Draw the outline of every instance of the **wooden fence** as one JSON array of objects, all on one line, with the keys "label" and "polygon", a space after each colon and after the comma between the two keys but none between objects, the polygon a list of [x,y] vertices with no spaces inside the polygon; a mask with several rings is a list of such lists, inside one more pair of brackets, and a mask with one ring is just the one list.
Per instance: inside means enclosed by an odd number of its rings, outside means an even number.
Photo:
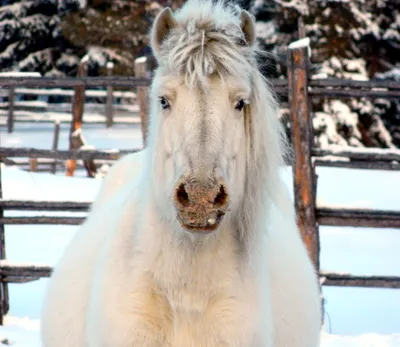
[{"label": "wooden fence", "polygon": [[[400,228],[400,211],[383,211],[347,208],[321,207],[316,204],[317,181],[315,172],[316,166],[340,167],[344,168],[400,170],[400,150],[373,149],[364,150],[336,148],[322,149],[313,147],[310,99],[314,97],[330,97],[339,98],[360,97],[400,99],[400,83],[380,80],[370,81],[335,80],[336,79],[312,80],[309,75],[309,62],[308,51],[306,47],[289,48],[288,80],[271,80],[277,94],[288,97],[292,123],[291,129],[294,158],[293,169],[295,200],[301,234],[316,268],[320,275],[321,284],[325,286],[347,286],[393,288],[400,288],[400,277],[392,276],[364,276],[325,272],[320,269],[319,225],[391,228]],[[84,221],[85,217],[57,217],[53,216],[25,217],[4,217],[4,211],[54,211],[83,212],[89,210],[90,202],[13,201],[1,199],[1,185],[0,188],[0,259],[0,289],[1,299],[0,317],[7,312],[9,303],[8,298],[7,283],[24,283],[51,276],[52,269],[46,266],[24,265],[17,265],[6,262],[4,239],[4,224],[49,224],[78,225]],[[142,99],[139,103],[141,108],[144,141],[146,136],[147,116],[146,100],[150,77],[114,77],[42,78],[26,78],[0,79],[0,86],[15,87],[29,86],[52,87],[82,87],[101,86],[106,87],[121,86],[142,88],[140,94]],[[120,151],[72,150],[64,151],[42,150],[31,148],[0,148],[0,159],[21,157],[44,158],[55,160],[116,160],[125,154],[141,150]]]},{"label": "wooden fence", "polygon": [[[85,90],[84,94],[81,93],[83,86],[79,85],[72,89],[58,88],[61,86],[49,84],[45,89],[39,89],[37,84],[33,89],[32,85],[24,84],[23,87],[8,85],[6,90],[0,90],[0,126],[6,126],[9,133],[13,132],[15,127],[15,123],[53,123],[57,121],[64,123],[70,123],[77,109],[85,107],[85,111],[84,122],[90,124],[103,124],[109,128],[114,124],[120,124],[127,125],[140,123],[139,114],[139,107],[137,103],[137,97],[135,92],[129,90],[115,91],[112,86],[108,86],[105,90],[99,90],[93,89]],[[87,62],[83,60],[79,66],[77,77],[86,77],[87,73]],[[112,76],[113,63],[107,63],[108,76]],[[7,79],[15,78],[11,72]],[[141,64],[137,63],[135,64],[141,67]],[[43,79],[40,76],[35,78]],[[68,87],[68,84],[61,87]],[[27,78],[32,79],[32,75]],[[32,88],[26,88],[27,85]]]}]

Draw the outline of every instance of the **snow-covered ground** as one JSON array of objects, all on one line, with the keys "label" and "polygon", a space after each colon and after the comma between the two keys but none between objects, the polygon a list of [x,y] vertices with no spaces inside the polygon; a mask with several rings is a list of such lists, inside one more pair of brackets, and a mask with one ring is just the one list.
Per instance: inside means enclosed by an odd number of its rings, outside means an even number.
[{"label": "snow-covered ground", "polygon": [[[372,346],[400,346],[400,290],[323,287],[327,313],[325,331],[321,347]],[[349,272],[357,274],[387,274],[400,276],[400,234],[398,230],[382,229],[321,227],[321,262],[323,270]],[[400,172],[363,171],[357,170],[326,168],[318,168],[318,198],[323,204],[368,207],[382,209],[399,209],[398,196],[400,196]],[[8,199],[67,200],[92,201],[97,194],[101,181],[82,177],[68,178],[58,175],[28,173],[14,168],[5,168],[2,177],[4,197]],[[6,225],[7,258],[11,261],[45,263],[54,266],[66,245],[77,230],[77,226],[49,226],[43,225],[20,226]],[[40,347],[38,332],[40,328],[39,317],[47,278],[31,283],[10,285],[10,311],[4,327],[0,328],[0,336],[7,338],[18,347]],[[101,127],[90,126],[84,134],[90,144],[100,148],[133,148],[141,146],[141,136],[138,128],[133,127],[108,129]],[[0,130],[0,146],[30,146],[40,148],[51,148],[51,127],[41,127],[32,132],[31,126],[24,131],[20,129],[16,133],[9,135]],[[60,148],[66,148],[68,128],[64,128]],[[292,187],[290,170],[285,170],[284,174],[288,185]]]},{"label": "snow-covered ground", "polygon": [[[137,148],[142,146],[142,138],[140,124],[124,125],[113,126],[113,128],[108,129],[103,125],[97,125],[91,124],[87,126],[83,125],[83,135],[86,139],[89,145],[93,146],[98,149],[109,149],[113,148],[124,149],[128,149]],[[6,133],[6,128],[0,126],[0,146],[5,147],[33,147],[43,149],[51,149],[53,138],[53,125],[49,124],[16,123],[15,132],[11,134]],[[60,125],[59,149],[68,149],[68,138],[70,129],[70,125],[65,123]]]}]

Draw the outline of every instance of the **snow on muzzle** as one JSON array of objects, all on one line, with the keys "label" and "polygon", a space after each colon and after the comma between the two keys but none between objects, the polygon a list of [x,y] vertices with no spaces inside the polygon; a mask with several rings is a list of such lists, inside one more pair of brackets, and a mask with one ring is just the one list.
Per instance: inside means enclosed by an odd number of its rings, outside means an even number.
[{"label": "snow on muzzle", "polygon": [[185,230],[193,232],[202,232],[206,233],[217,229],[227,210],[229,203],[229,196],[223,180],[209,179],[203,181],[192,177],[188,178],[182,177],[176,186],[173,199],[177,213],[178,219]]}]

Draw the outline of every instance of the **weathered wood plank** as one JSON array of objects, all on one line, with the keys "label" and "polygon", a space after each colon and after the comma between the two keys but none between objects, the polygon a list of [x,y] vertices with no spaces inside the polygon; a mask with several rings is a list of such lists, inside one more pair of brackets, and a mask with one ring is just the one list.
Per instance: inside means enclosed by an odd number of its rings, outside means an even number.
[{"label": "weathered wood plank", "polygon": [[327,159],[329,158],[313,158],[313,164],[317,167],[324,167],[347,168],[353,169],[376,170],[388,170],[395,171],[400,170],[400,163],[396,162],[372,161],[348,160],[338,160],[335,158]]},{"label": "weathered wood plank", "polygon": [[121,76],[100,76],[98,77],[61,77],[57,78],[51,77],[15,77],[11,78],[7,77],[0,77],[0,86],[5,87],[13,86],[14,87],[20,86],[29,87],[79,87],[77,86],[86,87],[104,87],[111,86],[126,87],[149,86],[151,82],[149,78],[140,78]]},{"label": "weathered wood plank", "polygon": [[312,137],[312,130],[308,96],[308,47],[301,47],[299,48],[289,49],[288,75],[289,77],[289,99],[292,124],[291,128],[292,134],[292,144],[294,156],[294,168],[293,166],[294,180],[295,203],[297,214],[297,221],[303,241],[307,247],[310,256],[316,269],[319,270],[319,237],[318,228],[315,215],[315,183],[314,170],[311,161]]},{"label": "weathered wood plank", "polygon": [[[75,138],[76,136],[75,132],[82,127],[83,120],[83,116],[85,100],[85,86],[76,86],[75,89],[74,100],[73,98],[72,118],[69,137],[69,150],[76,150],[80,148]],[[76,160],[68,159],[66,165],[66,176],[73,176],[76,169]],[[86,62],[81,62],[78,68],[78,76],[81,77],[87,76],[88,66]],[[90,171],[88,171],[90,177]],[[85,167],[87,166],[85,162]]]},{"label": "weathered wood plank", "polygon": [[8,100],[8,112],[7,125],[8,133],[12,133],[13,132],[14,124],[14,112],[15,94],[15,90],[13,87],[9,87]]},{"label": "weathered wood plank", "polygon": [[96,159],[113,160],[117,160],[121,157],[127,154],[139,152],[143,148],[128,150],[103,150],[105,151],[87,149],[73,150],[61,150],[54,152],[51,150],[45,150],[33,148],[2,147],[0,147],[0,157],[7,157],[14,158],[21,157],[40,158],[44,158],[64,160],[72,159],[77,160],[92,160]]},{"label": "weathered wood plank", "polygon": [[323,271],[319,273],[322,280],[322,286],[330,286],[353,287],[382,288],[400,289],[400,277],[394,276],[374,276],[356,275],[337,273],[325,272]]},{"label": "weathered wood plank", "polygon": [[4,210],[10,210],[41,211],[65,211],[80,212],[84,212],[88,211],[92,202],[63,201],[44,201],[22,200],[10,200],[0,199],[0,207]]},{"label": "weathered wood plank", "polygon": [[86,217],[61,217],[39,216],[34,217],[6,217],[0,218],[0,224],[17,225],[79,225],[83,223]]},{"label": "weathered wood plank", "polygon": [[309,91],[309,95],[316,97],[320,97],[343,98],[360,98],[364,97],[373,98],[396,99],[400,99],[400,90],[346,90],[336,89],[318,88],[314,88]]},{"label": "weathered wood plank", "polygon": [[[106,120],[106,126],[107,128],[112,127],[113,123],[113,87],[108,85],[107,90],[107,95],[105,108]],[[110,63],[107,63],[107,70],[108,76],[112,76],[114,65],[112,62],[108,62]]]},{"label": "weathered wood plank", "polygon": [[368,209],[346,208],[342,208],[323,206],[318,206],[316,212],[317,220],[320,225],[333,226],[356,227],[386,228],[400,228],[400,211],[388,210],[374,210]]},{"label": "weathered wood plank", "polygon": [[[59,138],[60,130],[60,122],[58,121],[56,121],[54,125],[53,141],[52,146],[52,151],[55,153],[57,153],[58,149]],[[55,159],[53,163],[52,162],[51,171],[54,175],[55,174],[57,169],[57,162]]]},{"label": "weathered wood plank", "polygon": [[[3,325],[3,318],[7,313],[9,309],[9,296],[8,285],[4,280],[4,276],[0,275],[0,325]],[[4,211],[2,207],[0,207],[0,257],[0,261],[6,258],[5,234],[5,226],[1,222],[4,217]],[[4,198],[3,197],[2,181],[1,158],[0,159],[0,199]]]},{"label": "weathered wood plank", "polygon": [[[146,147],[147,143],[148,128],[149,108],[149,94],[148,87],[142,86],[137,88],[137,96],[140,112],[141,125],[142,131],[143,143],[143,147]],[[135,60],[135,73],[136,77],[143,78],[149,77],[149,71],[147,71],[147,57],[140,57]]]},{"label": "weathered wood plank", "polygon": [[395,89],[400,90],[400,82],[389,80],[379,80],[375,79],[373,80],[361,81],[345,79],[336,79],[329,78],[325,79],[311,79],[309,83],[311,87],[329,87],[352,88],[363,88],[367,89],[376,88],[384,88]]},{"label": "weathered wood plank", "polygon": [[400,161],[400,149],[391,149],[369,148],[361,148],[363,149],[349,147],[345,148],[338,146],[332,146],[329,148],[313,148],[312,152],[312,156],[319,157],[329,156],[350,158],[355,160],[374,161],[382,162],[383,161]]}]

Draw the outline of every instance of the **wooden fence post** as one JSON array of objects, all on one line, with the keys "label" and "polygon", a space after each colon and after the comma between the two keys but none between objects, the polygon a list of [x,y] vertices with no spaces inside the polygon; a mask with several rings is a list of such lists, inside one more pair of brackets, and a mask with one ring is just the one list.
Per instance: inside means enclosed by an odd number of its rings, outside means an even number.
[{"label": "wooden fence post", "polygon": [[312,121],[308,96],[308,64],[309,66],[308,46],[294,45],[290,45],[288,55],[288,75],[289,99],[291,114],[292,125],[291,129],[292,133],[292,143],[294,158],[294,164],[293,168],[295,203],[297,214],[297,220],[302,238],[307,248],[312,261],[318,273],[320,268],[319,253],[320,251],[318,227],[316,217],[315,181],[314,170],[311,160],[313,140]]},{"label": "wooden fence post", "polygon": [[[60,122],[59,120],[55,121],[55,122],[53,138],[52,150],[56,153],[58,149],[59,136],[60,130]],[[51,171],[54,175],[56,173],[57,167],[57,159],[54,159],[54,161],[51,166]]]},{"label": "wooden fence post", "polygon": [[306,36],[305,29],[304,19],[302,15],[301,14],[298,18],[298,38],[301,39],[305,37]]},{"label": "wooden fence post", "polygon": [[[9,295],[7,282],[4,281],[4,276],[0,276],[0,325],[3,325],[3,321],[4,315],[6,315],[9,309]],[[6,259],[5,244],[5,226],[0,222],[0,260]],[[2,192],[2,173],[1,171],[2,161],[0,156],[0,199],[4,198],[3,197]],[[0,219],[4,219],[4,211],[2,207],[0,207]]]},{"label": "wooden fence post", "polygon": [[14,124],[14,113],[15,93],[15,88],[11,86],[9,86],[8,101],[8,114],[7,123],[8,133],[12,133],[13,132]]},{"label": "wooden fence post", "polygon": [[29,158],[29,163],[30,171],[33,172],[37,172],[38,168],[38,158]]},{"label": "wooden fence post", "polygon": [[[73,100],[72,113],[72,118],[70,132],[70,143],[69,150],[78,149],[74,147],[73,134],[76,130],[81,128],[82,126],[84,108],[85,98],[85,86],[76,86]],[[76,160],[68,160],[66,164],[67,168],[66,175],[69,176],[73,176],[76,168]],[[78,77],[82,77],[87,76],[87,60],[82,60],[78,68]]]},{"label": "wooden fence post", "polygon": [[[108,85],[107,89],[106,108],[105,107],[106,121],[106,126],[107,128],[112,127],[113,123],[113,87]],[[107,70],[107,74],[108,76],[112,76],[114,65],[112,62],[108,62],[106,66]]]},{"label": "wooden fence post", "polygon": [[[142,134],[143,138],[143,146],[144,148],[147,144],[148,125],[149,99],[148,87],[142,86],[137,88],[137,100],[138,100],[141,123]],[[147,61],[148,57],[140,57],[135,60],[135,77],[140,78],[149,78],[151,74],[147,67],[148,66]]]}]

